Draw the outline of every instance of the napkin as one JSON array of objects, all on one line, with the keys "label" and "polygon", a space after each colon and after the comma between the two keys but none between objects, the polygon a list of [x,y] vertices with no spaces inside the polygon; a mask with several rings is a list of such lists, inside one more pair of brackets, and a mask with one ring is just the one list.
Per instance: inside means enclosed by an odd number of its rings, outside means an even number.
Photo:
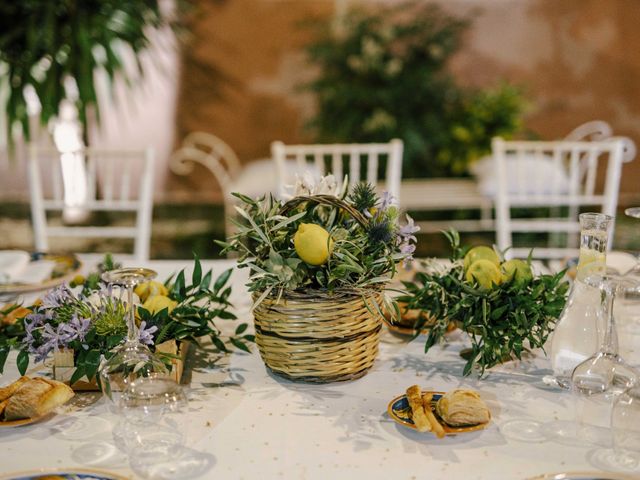
[{"label": "napkin", "polygon": [[40,260],[31,262],[31,257],[28,252],[17,250],[4,250],[0,252],[0,284],[34,284],[41,283],[50,278],[53,270],[55,266],[55,262],[50,260]]},{"label": "napkin", "polygon": [[637,265],[637,260],[635,256],[629,253],[620,251],[607,251],[606,261],[607,267],[611,267],[621,274],[626,274]]}]

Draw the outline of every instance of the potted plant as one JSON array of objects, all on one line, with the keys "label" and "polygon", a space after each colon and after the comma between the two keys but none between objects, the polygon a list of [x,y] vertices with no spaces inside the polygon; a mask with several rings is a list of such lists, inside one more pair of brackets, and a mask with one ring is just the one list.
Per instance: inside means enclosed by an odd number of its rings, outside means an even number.
[{"label": "potted plant", "polygon": [[43,1],[0,2],[0,90],[8,89],[5,103],[2,107],[7,115],[7,132],[10,146],[14,145],[15,138],[20,131],[28,141],[30,137],[29,113],[25,96],[29,89],[40,103],[39,121],[43,126],[58,118],[61,106],[65,100],[74,104],[86,137],[86,129],[89,119],[99,120],[97,77],[103,73],[111,85],[118,76],[128,77],[123,54],[131,52],[141,73],[140,55],[150,44],[149,29],[158,29],[171,23],[172,17],[158,0],[133,0],[121,1],[99,0],[65,2]]},{"label": "potted plant", "polygon": [[225,242],[219,242],[226,252],[239,252],[238,266],[251,269],[248,287],[254,298],[255,340],[266,366],[275,373],[290,379],[311,382],[329,382],[353,379],[364,375],[372,365],[377,354],[382,314],[386,300],[384,286],[394,274],[397,263],[409,258],[414,249],[416,227],[410,218],[404,228],[398,225],[398,211],[386,193],[380,199],[371,185],[358,183],[348,190],[345,183],[339,186],[331,175],[315,183],[305,180],[298,182],[293,198],[285,202],[270,197],[255,200],[240,194],[235,195],[245,204],[237,209],[242,217],[238,233]]},{"label": "potted plant", "polygon": [[466,176],[471,162],[490,152],[490,140],[495,136],[509,137],[521,128],[521,116],[525,105],[518,89],[506,84],[483,90],[461,87],[446,69],[448,62],[460,48],[463,42],[462,36],[470,23],[468,19],[451,16],[437,6],[413,1],[367,9],[355,8],[346,14],[340,23],[328,26],[308,47],[309,60],[320,73],[307,87],[316,94],[317,112],[309,125],[316,131],[320,141],[329,143],[352,142],[378,142],[400,137],[404,143],[403,178],[423,177]]},{"label": "potted plant", "polygon": [[[21,375],[27,371],[31,354],[38,363],[53,356],[55,376],[68,382],[76,388],[96,388],[95,379],[101,361],[110,357],[113,349],[123,341],[127,333],[126,318],[127,308],[123,289],[102,284],[99,279],[102,272],[116,268],[108,256],[100,269],[87,277],[75,279],[69,286],[65,284],[51,290],[35,305],[21,311],[21,318],[14,319],[13,326],[0,331],[0,348],[4,346],[18,348],[17,365]],[[229,311],[231,288],[228,283],[232,270],[228,270],[214,280],[210,271],[203,275],[200,261],[196,258],[190,283],[185,277],[184,270],[162,283],[153,281],[141,284],[136,289],[136,317],[138,337],[161,357],[179,381],[188,342],[198,344],[201,337],[208,337],[219,350],[228,351],[225,340],[243,350],[248,351],[246,343],[253,341],[253,336],[245,333],[247,324],[239,324],[233,336],[223,340],[222,332],[216,325],[216,320],[235,320],[235,315]],[[6,355],[0,355],[0,372],[6,360]]]},{"label": "potted plant", "polygon": [[[411,308],[423,310],[431,321],[425,347],[426,352],[445,337],[451,321],[468,334],[471,341],[471,349],[465,352],[466,364],[462,373],[467,376],[476,368],[483,374],[486,369],[513,358],[520,359],[523,352],[530,349],[543,347],[564,307],[569,284],[563,280],[565,271],[552,275],[533,275],[529,260],[504,260],[493,248],[486,246],[461,248],[457,232],[451,231],[446,233],[452,249],[449,265],[436,261],[425,263],[423,271],[417,272],[413,281],[403,282],[408,294],[399,298]],[[420,317],[415,327],[419,333],[426,321]]]}]

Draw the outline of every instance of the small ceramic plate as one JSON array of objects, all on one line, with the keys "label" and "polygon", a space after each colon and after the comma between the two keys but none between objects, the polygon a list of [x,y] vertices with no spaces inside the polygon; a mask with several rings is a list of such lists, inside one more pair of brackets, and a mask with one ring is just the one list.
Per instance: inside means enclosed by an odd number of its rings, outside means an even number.
[{"label": "small ceramic plate", "polygon": [[79,271],[81,267],[81,263],[75,255],[70,254],[31,253],[31,262],[42,260],[54,261],[55,265],[50,278],[40,283],[26,284],[18,283],[0,284],[0,294],[21,294],[40,291],[49,289],[73,278]]},{"label": "small ceramic plate", "polygon": [[[411,417],[409,403],[406,395],[402,395],[395,398],[389,403],[387,411],[390,417],[399,424],[415,430],[416,428]],[[431,407],[434,414],[443,427],[446,435],[454,435],[481,430],[487,427],[488,423],[468,426],[455,427],[447,425],[438,415],[435,410],[436,403],[444,394],[444,392],[427,391],[423,391],[422,395],[430,393],[432,396]]]},{"label": "small ceramic plate", "polygon": [[48,417],[55,415],[54,411],[37,417],[16,420],[8,421],[0,421],[0,428],[8,428],[22,426],[32,424],[40,421]]},{"label": "small ceramic plate", "polygon": [[530,478],[527,480],[633,480],[635,477],[617,473],[603,472],[566,472],[562,473],[550,473]]},{"label": "small ceramic plate", "polygon": [[126,480],[126,477],[120,475],[105,471],[93,469],[80,469],[47,469],[33,470],[21,472],[17,472],[8,474],[0,474],[0,480],[90,480]]}]

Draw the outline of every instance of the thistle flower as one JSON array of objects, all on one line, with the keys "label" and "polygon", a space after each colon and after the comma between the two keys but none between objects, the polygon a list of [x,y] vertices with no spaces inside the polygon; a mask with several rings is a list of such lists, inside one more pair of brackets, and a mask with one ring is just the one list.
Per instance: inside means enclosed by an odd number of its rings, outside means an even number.
[{"label": "thistle flower", "polygon": [[373,209],[378,201],[375,191],[372,185],[362,182],[353,186],[352,191],[349,198],[355,208],[369,217],[371,214],[371,209]]}]

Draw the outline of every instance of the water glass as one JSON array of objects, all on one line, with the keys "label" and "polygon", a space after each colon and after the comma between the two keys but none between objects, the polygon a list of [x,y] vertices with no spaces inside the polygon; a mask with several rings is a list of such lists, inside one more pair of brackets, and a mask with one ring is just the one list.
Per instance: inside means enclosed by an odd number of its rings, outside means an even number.
[{"label": "water glass", "polygon": [[614,460],[617,465],[627,470],[636,471],[640,471],[640,387],[636,386],[629,389],[620,395],[615,401],[612,409],[611,420],[611,427],[613,439],[614,453]]},{"label": "water glass", "polygon": [[131,382],[122,393],[120,401],[122,420],[114,430],[113,434],[116,444],[119,448],[138,460],[153,462],[157,460],[165,460],[179,453],[181,448],[184,444],[184,435],[180,428],[179,420],[176,415],[187,410],[187,403],[186,396],[181,386],[171,379],[160,375],[152,375],[147,377],[141,377]]}]

